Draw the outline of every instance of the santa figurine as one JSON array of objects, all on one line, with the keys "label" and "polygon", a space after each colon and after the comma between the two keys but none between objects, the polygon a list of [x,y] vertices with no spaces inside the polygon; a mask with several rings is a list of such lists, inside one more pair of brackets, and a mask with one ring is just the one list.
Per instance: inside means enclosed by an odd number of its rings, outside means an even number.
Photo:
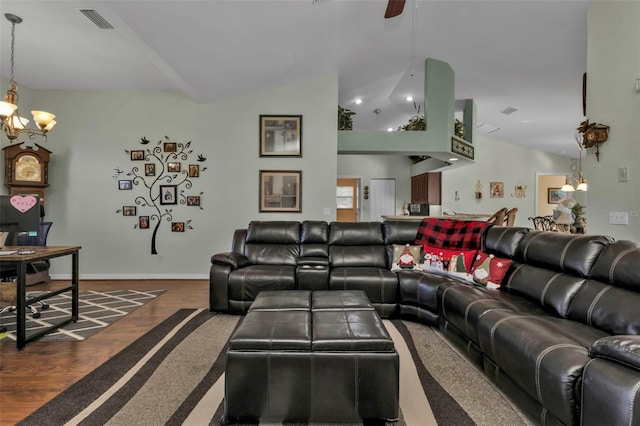
[{"label": "santa figurine", "polygon": [[414,268],[415,264],[415,261],[413,256],[410,251],[408,243],[404,249],[399,258],[398,263],[399,268],[408,269]]}]

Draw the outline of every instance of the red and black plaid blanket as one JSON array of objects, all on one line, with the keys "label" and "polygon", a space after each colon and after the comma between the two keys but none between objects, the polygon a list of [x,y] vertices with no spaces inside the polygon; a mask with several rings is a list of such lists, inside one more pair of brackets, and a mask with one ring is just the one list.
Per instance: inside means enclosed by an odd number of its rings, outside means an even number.
[{"label": "red and black plaid blanket", "polygon": [[490,224],[482,221],[473,221],[450,219],[424,218],[419,226],[415,242],[417,244],[427,244],[430,246],[448,249],[479,250],[482,248],[481,238],[483,233]]}]

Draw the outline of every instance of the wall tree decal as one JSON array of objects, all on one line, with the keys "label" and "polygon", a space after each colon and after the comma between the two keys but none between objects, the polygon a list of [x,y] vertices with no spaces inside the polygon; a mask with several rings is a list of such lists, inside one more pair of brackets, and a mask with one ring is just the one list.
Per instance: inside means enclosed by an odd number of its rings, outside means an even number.
[{"label": "wall tree decal", "polygon": [[[198,164],[187,164],[183,166],[181,162],[187,162],[192,155],[191,141],[183,144],[171,141],[166,135],[164,140],[157,141],[156,147],[124,151],[130,160],[139,164],[131,167],[131,171],[126,174],[131,180],[134,186],[134,190],[143,189],[145,194],[135,196],[134,203],[139,207],[137,220],[133,227],[140,229],[146,229],[151,226],[139,227],[139,224],[149,220],[154,223],[151,239],[151,254],[158,255],[157,246],[158,232],[163,221],[169,223],[169,230],[173,232],[185,232],[193,229],[191,218],[187,220],[174,221],[174,207],[184,206],[188,209],[194,208],[203,209],[201,200],[204,192],[193,193],[189,192],[193,185],[193,179],[198,179],[207,168],[200,164],[207,160],[202,154],[198,154],[195,160]],[[147,145],[150,141],[145,137],[141,137],[140,144]],[[117,214],[123,214],[123,208],[116,210]]]}]

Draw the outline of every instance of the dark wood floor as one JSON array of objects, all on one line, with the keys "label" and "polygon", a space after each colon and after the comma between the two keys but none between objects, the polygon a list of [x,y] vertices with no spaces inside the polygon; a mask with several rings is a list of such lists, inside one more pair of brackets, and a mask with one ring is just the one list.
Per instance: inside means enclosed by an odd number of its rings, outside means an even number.
[{"label": "dark wood floor", "polygon": [[[128,281],[81,281],[80,286],[81,290],[107,291],[117,289],[135,289],[146,290],[163,289],[168,291],[159,297],[136,310],[85,341],[79,342],[41,342],[37,341],[30,343],[21,351],[16,351],[15,342],[8,339],[0,340],[0,425],[12,425],[37,409],[69,386],[100,365],[180,308],[208,308],[208,280],[130,280]],[[52,286],[65,284],[59,281]]]}]

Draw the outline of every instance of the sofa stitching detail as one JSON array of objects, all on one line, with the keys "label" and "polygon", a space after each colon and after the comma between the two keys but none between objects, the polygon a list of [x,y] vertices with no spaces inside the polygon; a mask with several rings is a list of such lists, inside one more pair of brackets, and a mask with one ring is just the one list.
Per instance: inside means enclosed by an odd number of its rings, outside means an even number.
[{"label": "sofa stitching detail", "polygon": [[526,265],[523,263],[524,264],[520,264],[509,277],[506,286],[508,290],[511,290],[511,284],[513,279],[520,270],[522,268]]},{"label": "sofa stitching detail", "polygon": [[587,313],[587,318],[586,318],[588,326],[592,326],[592,315],[595,308],[600,299],[602,298],[604,294],[613,288],[609,286],[602,289],[594,298],[594,299],[590,305],[588,310]]},{"label": "sofa stitching detail", "polygon": [[528,263],[527,254],[529,247],[534,239],[536,239],[542,236],[543,233],[541,231],[540,233],[532,235],[532,236],[529,240],[525,245],[523,252],[523,257],[524,263]]},{"label": "sofa stitching detail", "polygon": [[632,393],[633,393],[633,397],[629,399],[629,419],[628,426],[633,426],[634,410],[634,402],[638,393],[640,389],[640,380],[634,387]]},{"label": "sofa stitching detail", "polygon": [[546,284],[541,293],[540,299],[540,303],[543,307],[545,305],[544,300],[545,296],[551,285],[561,274],[562,273],[558,273],[549,279],[549,280]]},{"label": "sofa stitching detail", "polygon": [[546,419],[548,411],[545,407],[542,407],[540,418],[541,422],[542,425],[546,425]]},{"label": "sofa stitching detail", "polygon": [[492,359],[495,359],[495,339],[494,339],[497,328],[500,324],[508,320],[521,317],[521,315],[514,314],[500,319],[492,326],[490,334],[491,353]]},{"label": "sofa stitching detail", "polygon": [[[580,407],[581,407],[585,407],[584,403],[585,393],[585,382],[584,378],[586,377],[587,371],[590,365],[595,359],[591,358],[585,365],[583,369],[582,376],[583,380],[581,380],[581,392]],[[584,412],[584,408],[580,409],[580,424],[583,424]]]},{"label": "sofa stitching detail", "polygon": [[562,251],[560,257],[560,265],[559,263],[560,268],[564,271],[564,266],[565,258],[570,246],[571,246],[576,239],[570,239],[565,245],[565,246]]},{"label": "sofa stitching detail", "polygon": [[442,294],[442,303],[441,301],[442,307],[442,316],[446,318],[447,318],[446,308],[445,299],[448,292],[452,287],[448,287],[446,288],[445,288]]},{"label": "sofa stitching detail", "polygon": [[489,301],[493,300],[489,298],[484,298],[482,299],[476,300],[470,303],[469,304],[465,310],[465,317],[464,315],[465,321],[465,325],[467,333],[468,336],[469,334],[469,326],[468,317],[469,311],[473,305],[479,302],[485,301]]},{"label": "sofa stitching detail", "polygon": [[616,257],[611,263],[610,269],[608,275],[610,285],[614,282],[614,271],[617,265],[622,258],[631,252],[635,251],[637,249],[635,248],[630,248],[623,251],[619,254]]},{"label": "sofa stitching detail", "polygon": [[540,384],[540,369],[543,358],[547,355],[553,351],[557,349],[561,349],[568,348],[576,349],[580,352],[584,352],[588,356],[588,351],[584,348],[577,345],[569,344],[556,344],[545,349],[539,354],[536,360],[535,375],[536,390],[538,398],[538,402],[543,404],[541,387]]}]

